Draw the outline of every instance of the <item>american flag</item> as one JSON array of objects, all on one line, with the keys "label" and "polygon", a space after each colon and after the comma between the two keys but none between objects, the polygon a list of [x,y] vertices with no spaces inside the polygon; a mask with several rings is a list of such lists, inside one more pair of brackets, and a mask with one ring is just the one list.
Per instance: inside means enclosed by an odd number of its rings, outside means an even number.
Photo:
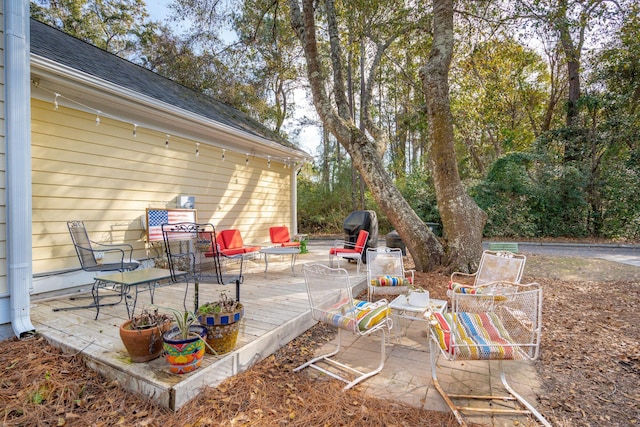
[{"label": "american flag", "polygon": [[149,242],[156,241],[163,241],[162,228],[162,224],[172,224],[182,222],[196,222],[196,211],[188,209],[147,209],[148,239]]}]

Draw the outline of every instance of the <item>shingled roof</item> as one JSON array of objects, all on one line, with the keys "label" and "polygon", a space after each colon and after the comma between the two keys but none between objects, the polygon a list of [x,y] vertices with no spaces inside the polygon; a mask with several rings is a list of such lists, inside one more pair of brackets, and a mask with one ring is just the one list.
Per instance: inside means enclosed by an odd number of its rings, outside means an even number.
[{"label": "shingled roof", "polygon": [[201,93],[197,92],[147,69],[99,48],[34,19],[30,21],[31,53],[72,68],[95,77],[177,107],[250,134],[270,140],[291,148],[297,148],[279,135],[251,118],[246,114],[230,106]]}]

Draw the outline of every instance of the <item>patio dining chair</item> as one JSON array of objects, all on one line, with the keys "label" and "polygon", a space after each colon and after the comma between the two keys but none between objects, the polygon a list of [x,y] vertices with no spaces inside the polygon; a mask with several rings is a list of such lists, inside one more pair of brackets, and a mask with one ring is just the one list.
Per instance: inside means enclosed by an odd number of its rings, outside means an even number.
[{"label": "patio dining chair", "polygon": [[[475,412],[507,415],[512,414],[522,414],[533,415],[545,426],[551,426],[538,411],[509,385],[506,379],[503,362],[512,361],[532,361],[538,358],[540,347],[542,320],[542,290],[537,283],[522,285],[505,282],[495,282],[478,286],[474,294],[453,293],[452,311],[443,313],[426,313],[425,317],[430,321],[430,349],[432,380],[434,385],[455,416],[460,425],[467,426],[461,412]],[[447,393],[437,379],[437,359],[439,354],[451,361],[498,361],[501,382],[508,395],[497,395],[490,393],[486,395],[462,394]],[[490,402],[490,407],[481,407],[468,403],[477,400]],[[507,408],[504,402],[519,402],[519,407]],[[456,404],[454,400],[463,400],[467,405]]]},{"label": "patio dining chair", "polygon": [[284,226],[274,226],[269,228],[270,240],[272,244],[284,247],[300,247],[300,241],[292,241],[290,235],[288,227]]},{"label": "patio dining chair", "polygon": [[[117,244],[105,244],[90,240],[85,224],[80,220],[67,221],[67,226],[70,233],[71,239],[82,270],[90,273],[113,272],[123,272],[137,269],[141,264],[132,258],[133,252],[133,246],[125,243]],[[57,308],[53,311],[64,311],[89,308],[95,308],[99,310],[99,307],[117,305],[123,300],[123,289],[110,287],[114,294],[100,295],[100,289],[107,289],[108,285],[98,280],[94,280],[91,296],[76,296],[69,299],[74,300],[85,298],[92,298],[93,302],[89,305]],[[118,301],[107,303],[101,303],[101,299],[117,297]]]},{"label": "patio dining chair", "polygon": [[333,267],[333,260],[337,260],[337,267],[340,268],[340,258],[344,258],[356,261],[357,265],[357,273],[359,274],[365,247],[369,236],[369,232],[365,230],[360,230],[355,242],[353,242],[342,240],[336,240],[330,249],[329,258],[330,266]]},{"label": "patio dining chair", "polygon": [[526,261],[526,256],[521,254],[517,254],[507,251],[495,251],[485,250],[482,254],[478,269],[475,273],[469,274],[470,273],[454,272],[451,274],[447,292],[448,296],[451,297],[453,293],[473,293],[478,286],[503,281],[519,284],[522,278]]},{"label": "patio dining chair", "polygon": [[394,295],[408,292],[409,288],[414,282],[414,278],[415,270],[405,270],[403,260],[402,249],[398,248],[380,247],[375,248],[367,248],[366,252],[367,262],[367,276],[368,300],[372,301],[373,296],[377,294]]},{"label": "patio dining chair", "polygon": [[[236,288],[236,300],[240,301],[240,285],[243,281],[243,267],[244,253],[238,253],[231,255],[226,255],[219,244],[219,240],[214,226],[209,223],[198,223],[182,222],[184,223],[165,224],[161,225],[164,245],[169,268],[174,282],[185,282],[186,286],[183,303],[186,311],[187,305],[186,300],[190,283],[194,283],[194,312],[199,308],[199,284],[218,284],[222,285],[235,284]],[[223,270],[221,262],[226,259],[235,260],[239,265],[239,271],[230,273]]]},{"label": "patio dining chair", "polygon": [[[303,267],[304,277],[313,319],[338,328],[337,343],[334,350],[316,357],[294,369],[297,372],[307,367],[311,367],[331,377],[347,383],[344,389],[348,389],[381,371],[384,365],[385,357],[386,333],[392,328],[392,321],[390,317],[390,309],[386,300],[380,300],[374,303],[354,299],[353,292],[348,273],[345,269],[333,269],[321,264],[308,264]],[[343,330],[359,336],[368,336],[374,333],[380,332],[380,356],[379,363],[376,368],[367,370],[355,368],[336,359],[341,349],[341,337]]]}]

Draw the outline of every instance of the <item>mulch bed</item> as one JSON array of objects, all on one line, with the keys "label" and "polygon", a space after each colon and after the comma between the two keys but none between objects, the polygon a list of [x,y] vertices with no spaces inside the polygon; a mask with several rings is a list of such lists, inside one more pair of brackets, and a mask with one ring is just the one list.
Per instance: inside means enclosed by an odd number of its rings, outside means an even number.
[{"label": "mulch bed", "polygon": [[[175,413],[154,405],[148,400],[131,394],[118,385],[85,368],[81,355],[64,354],[37,335],[29,339],[0,342],[0,426],[333,426],[457,426],[451,414],[425,411],[402,403],[365,396],[357,389],[343,392],[341,382],[315,380],[302,373],[292,373],[293,368],[309,358],[316,348],[334,337],[334,330],[318,325],[250,369],[205,392]],[[536,263],[528,263],[526,281],[538,280],[544,291],[543,321],[544,325],[541,357],[535,366],[544,385],[543,394],[535,406],[555,426],[636,426],[640,417],[640,331],[637,315],[640,301],[640,269],[620,269],[618,264],[600,265],[607,275],[603,282],[589,274],[594,262],[576,262],[575,270],[586,276],[573,275],[571,281],[559,280],[544,270],[545,258],[538,258]],[[435,273],[418,273],[416,282],[429,290],[432,297],[443,298],[447,276]],[[624,271],[624,277],[617,277],[611,271]]]}]

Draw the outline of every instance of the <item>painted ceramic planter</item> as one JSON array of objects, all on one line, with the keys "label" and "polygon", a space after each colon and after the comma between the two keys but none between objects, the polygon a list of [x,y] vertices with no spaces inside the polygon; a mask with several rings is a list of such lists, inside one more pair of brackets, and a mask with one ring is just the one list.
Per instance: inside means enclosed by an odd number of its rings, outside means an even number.
[{"label": "painted ceramic planter", "polygon": [[409,292],[408,301],[409,305],[419,307],[427,307],[429,304],[429,291],[418,292],[412,291]]},{"label": "painted ceramic planter", "polygon": [[175,327],[168,331],[163,335],[165,358],[169,364],[171,373],[182,374],[192,372],[200,366],[205,353],[205,344],[203,340],[207,337],[207,329],[199,325],[192,325],[189,329],[193,336],[191,336],[184,341],[180,336],[179,328]]},{"label": "painted ceramic planter", "polygon": [[163,334],[170,329],[171,319],[159,326],[150,327],[145,329],[131,329],[132,320],[128,320],[120,326],[120,337],[132,361],[136,363],[146,362],[155,359],[161,355],[163,348]]},{"label": "painted ceramic planter", "polygon": [[[206,328],[207,332],[207,336],[206,340],[209,346],[218,354],[224,354],[232,351],[236,344],[241,319],[243,318],[244,312],[244,307],[240,304],[233,313],[212,313],[202,314],[198,316],[200,324]],[[211,354],[212,352],[208,347],[206,351]]]}]

